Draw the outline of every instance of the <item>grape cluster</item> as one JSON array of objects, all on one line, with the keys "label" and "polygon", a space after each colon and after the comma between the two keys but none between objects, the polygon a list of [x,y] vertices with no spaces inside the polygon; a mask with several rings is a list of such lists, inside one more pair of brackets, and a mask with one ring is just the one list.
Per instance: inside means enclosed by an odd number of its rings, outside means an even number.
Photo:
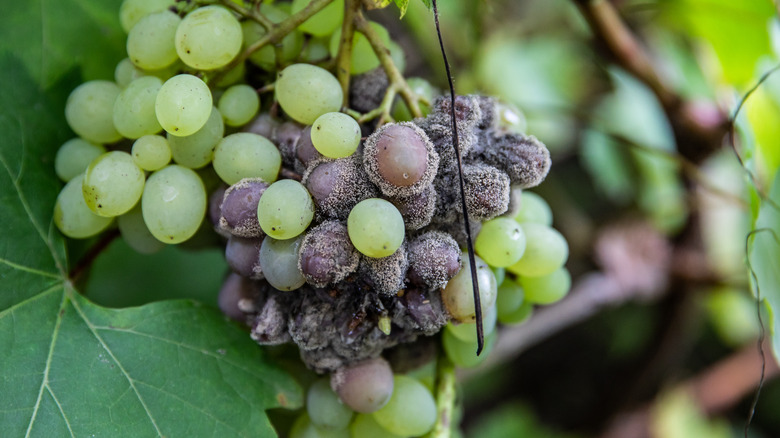
[{"label": "grape cluster", "polygon": [[[335,57],[339,47],[344,1],[335,0],[282,38],[276,47],[260,44],[271,30],[256,20],[210,1],[124,0],[119,16],[128,36],[127,57],[117,65],[114,81],[92,80],[77,87],[67,99],[65,117],[77,137],[63,144],[54,160],[57,174],[65,183],[54,208],[54,223],[69,238],[88,238],[116,225],[126,243],[141,253],[150,253],[212,230],[224,238],[226,259],[231,269],[219,294],[218,305],[226,315],[250,326],[252,339],[265,346],[295,342],[306,365],[319,373],[332,372],[331,382],[319,381],[309,390],[307,414],[296,423],[290,436],[306,436],[308,429],[351,430],[358,436],[421,435],[431,428],[437,412],[429,388],[407,376],[394,373],[382,356],[386,350],[440,332],[446,354],[459,366],[475,366],[487,356],[476,355],[475,310],[463,222],[458,162],[462,162],[466,204],[477,251],[476,265],[488,350],[494,341],[496,321],[508,324],[523,321],[537,304],[550,304],[567,294],[571,278],[563,266],[569,253],[565,239],[551,226],[552,216],[544,200],[525,189],[541,183],[550,168],[549,152],[540,141],[519,131],[519,111],[486,96],[463,96],[434,98],[434,88],[419,78],[408,79],[409,87],[429,100],[421,107],[427,117],[413,119],[404,102],[397,100],[391,112],[401,122],[378,125],[358,122],[344,111],[342,85],[331,72],[310,62]],[[352,111],[371,111],[379,105],[390,82],[366,38],[358,32],[353,39],[349,104]],[[261,5],[258,12],[273,23],[281,23],[310,4],[306,0]],[[385,45],[398,54],[384,27],[370,23]],[[460,139],[460,158],[453,147],[452,112]],[[273,89],[275,98],[261,103],[258,88]]]}]

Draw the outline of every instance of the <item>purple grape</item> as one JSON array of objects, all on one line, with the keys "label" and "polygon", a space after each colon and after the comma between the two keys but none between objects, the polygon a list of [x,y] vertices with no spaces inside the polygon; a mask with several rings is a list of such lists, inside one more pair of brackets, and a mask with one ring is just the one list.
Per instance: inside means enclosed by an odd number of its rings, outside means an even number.
[{"label": "purple grape", "polygon": [[380,106],[388,86],[388,81],[387,76],[383,68],[379,67],[363,74],[353,76],[350,82],[350,86],[349,101],[350,107],[360,112],[368,112]]},{"label": "purple grape", "polygon": [[221,207],[221,217],[219,221],[220,228],[225,230],[236,236],[250,238],[258,238],[264,235],[258,221],[257,210],[259,200],[269,184],[259,178],[245,178],[228,188],[225,192]]},{"label": "purple grape", "polygon": [[234,320],[245,323],[247,318],[247,312],[252,310],[250,303],[261,296],[262,292],[256,283],[247,278],[231,272],[224,281],[218,296],[218,305],[221,311],[227,316]]},{"label": "purple grape", "polygon": [[311,141],[311,126],[305,126],[301,132],[296,147],[295,153],[298,161],[303,169],[307,169],[311,163],[317,160],[325,158],[314,148],[314,146]]},{"label": "purple grape", "polygon": [[457,243],[450,235],[436,231],[431,231],[420,235],[410,242],[408,251],[409,263],[408,278],[412,283],[432,289],[443,288],[449,280],[457,274],[461,267],[461,251]]},{"label": "purple grape", "polygon": [[[495,168],[484,164],[463,165],[463,173],[465,188],[466,203],[470,219],[485,221],[493,218],[507,211],[509,203],[510,181],[506,174]],[[456,207],[462,207],[459,202]]]},{"label": "purple grape", "polygon": [[208,214],[209,219],[213,226],[218,226],[221,215],[221,207],[225,192],[228,187],[222,183],[218,188],[213,191],[209,197]]},{"label": "purple grape", "polygon": [[430,223],[436,209],[436,193],[433,184],[429,184],[421,193],[405,197],[393,198],[389,200],[397,207],[403,218],[407,230],[413,231],[422,228]]},{"label": "purple grape", "polygon": [[331,375],[330,386],[337,393],[342,402],[358,413],[372,413],[384,406],[389,400],[392,394],[394,384],[393,373],[388,362],[379,357],[352,364],[347,367],[339,369]]},{"label": "purple grape", "polygon": [[361,164],[359,157],[353,156],[334,160],[323,160],[312,164],[303,176],[303,183],[309,191],[316,204],[318,216],[334,218],[346,220],[351,209],[362,200],[378,196],[377,190],[369,180]]},{"label": "purple grape", "polygon": [[235,272],[243,276],[256,280],[264,278],[259,261],[259,253],[261,244],[263,239],[253,238],[255,239],[248,239],[235,236],[231,236],[226,244],[225,257],[230,268]]},{"label": "purple grape", "polygon": [[294,167],[296,156],[296,146],[303,130],[303,126],[297,123],[288,120],[277,127],[275,133],[275,142],[279,150],[282,157],[283,164],[288,167]]},{"label": "purple grape", "polygon": [[299,252],[298,267],[308,283],[318,287],[322,287],[339,282],[356,270],[360,257],[359,253],[352,244],[348,235],[346,225],[336,220],[332,220],[324,222],[308,231],[303,239]]},{"label": "purple grape", "polygon": [[506,172],[512,184],[524,188],[534,187],[543,181],[549,171],[551,163],[549,152],[546,147],[533,136],[510,133],[497,138],[492,148],[486,148],[484,158],[485,162]]},{"label": "purple grape", "polygon": [[254,133],[262,136],[272,141],[276,141],[275,132],[280,123],[268,113],[261,113],[241,129],[244,132]]}]

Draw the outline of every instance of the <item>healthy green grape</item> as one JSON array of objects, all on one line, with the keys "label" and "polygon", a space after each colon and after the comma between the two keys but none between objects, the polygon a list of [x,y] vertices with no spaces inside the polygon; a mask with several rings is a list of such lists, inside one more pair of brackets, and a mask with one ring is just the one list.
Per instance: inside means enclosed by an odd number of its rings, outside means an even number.
[{"label": "healthy green grape", "polygon": [[187,74],[181,74],[171,78],[164,83],[158,92],[155,104],[155,113],[160,124],[168,133],[178,136],[185,136],[193,134],[205,125],[212,111],[212,95],[207,85],[200,79],[195,76]]},{"label": "healthy green grape", "polygon": [[72,91],[67,100],[65,110],[66,119],[70,127],[77,135],[90,142],[102,144],[116,142],[122,137],[113,125],[113,110],[114,104],[121,91],[117,85],[108,81],[96,80],[86,82],[80,85]]},{"label": "healthy green grape", "polygon": [[330,58],[329,45],[330,37],[324,38],[310,38],[302,49],[300,55],[300,60],[307,63],[316,64]]},{"label": "healthy green grape", "polygon": [[[336,0],[302,23],[298,28],[302,31],[318,37],[329,35],[334,31],[341,26],[344,14],[344,0]],[[293,0],[292,5],[292,13],[296,13],[304,9],[310,2],[310,0]]]},{"label": "healthy green grape", "polygon": [[523,191],[521,197],[521,203],[519,211],[515,216],[515,220],[519,223],[530,222],[551,226],[552,224],[552,212],[549,206],[545,200],[535,193],[528,191]]},{"label": "healthy green grape", "polygon": [[390,432],[404,436],[420,436],[431,430],[436,420],[436,407],[434,399],[430,392],[423,384],[412,378],[402,375],[397,375],[394,379],[394,390],[389,402],[382,408],[372,414],[377,423]]},{"label": "healthy green grape", "polygon": [[176,163],[189,168],[196,169],[202,168],[211,162],[214,156],[214,151],[217,145],[223,137],[225,129],[222,116],[216,108],[212,107],[211,113],[207,121],[203,127],[191,135],[185,136],[168,135],[167,139],[170,146],[173,158]]},{"label": "healthy green grape", "polygon": [[163,168],[170,162],[172,154],[168,140],[164,137],[157,135],[146,135],[137,139],[133,144],[131,154],[136,164],[142,169],[148,171],[155,171]]},{"label": "healthy green grape", "polygon": [[[354,75],[365,73],[379,66],[380,62],[369,42],[361,32],[355,32],[353,39],[350,73]],[[388,31],[378,23],[370,22],[370,26],[375,30],[386,47],[390,44],[390,37]],[[330,50],[331,56],[336,57],[338,53],[341,35],[341,30],[337,29],[333,34],[330,41]]]},{"label": "healthy green grape", "polygon": [[523,288],[525,293],[525,300],[535,304],[550,304],[558,301],[567,295],[571,287],[571,276],[568,270],[562,267],[549,274],[533,277],[527,277],[521,276],[518,281]]},{"label": "healthy green grape", "polygon": [[125,32],[129,33],[131,30],[140,19],[152,13],[163,11],[167,9],[175,4],[175,0],[124,0],[120,6],[119,15],[121,25]]},{"label": "healthy green grape", "polygon": [[368,414],[358,414],[350,426],[350,438],[363,438],[367,437],[374,438],[402,438],[402,435],[397,435],[385,429],[374,420],[373,416]]},{"label": "healthy green grape", "polygon": [[[477,339],[477,331],[475,322],[465,323],[455,323],[451,322],[445,327],[450,333],[458,339],[465,342],[476,343]],[[492,305],[483,316],[483,334],[486,336],[490,334],[495,330],[497,319],[497,310],[496,305]]]},{"label": "healthy green grape", "polygon": [[287,179],[278,181],[270,185],[261,196],[257,208],[258,219],[260,226],[265,233],[275,239],[289,239],[300,235],[310,224],[314,216],[314,205],[308,190],[299,182]]},{"label": "healthy green grape", "polygon": [[144,76],[133,81],[121,92],[115,102],[113,110],[113,121],[118,132],[123,136],[130,139],[136,139],[146,135],[154,135],[162,130],[154,111],[157,94],[162,86],[162,81],[154,76]]},{"label": "healthy green grape", "polygon": [[275,87],[276,97],[281,107],[290,117],[301,123],[309,125],[315,122],[318,117],[325,113],[338,111],[342,104],[343,95],[338,80],[329,72],[323,68],[307,64],[292,64],[279,73]]},{"label": "healthy green grape", "polygon": [[523,255],[526,245],[526,240],[525,235],[519,224],[510,218],[499,217],[488,221],[483,224],[475,240],[474,247],[478,255],[490,265],[498,267],[505,267],[515,264]]},{"label": "healthy green grape", "polygon": [[506,268],[509,272],[525,276],[540,276],[549,274],[564,265],[568,257],[568,245],[565,239],[557,230],[545,225],[529,222],[525,222],[520,225],[526,236],[526,249],[521,259],[516,263]]},{"label": "healthy green grape", "polygon": [[402,216],[396,207],[388,201],[378,198],[370,198],[362,201],[353,207],[349,214],[347,224],[350,240],[357,250],[368,257],[379,258],[391,255],[400,247],[404,240],[405,228]]},{"label": "healthy green grape", "polygon": [[78,175],[70,180],[61,191],[58,196],[55,204],[53,218],[54,223],[57,227],[65,236],[76,239],[81,239],[90,237],[99,233],[108,227],[112,223],[112,218],[102,217],[97,215],[89,208],[85,202],[82,190],[83,175]]},{"label": "healthy green grape", "polygon": [[175,33],[175,50],[184,63],[191,67],[201,70],[213,70],[227,65],[240,51],[243,39],[241,25],[231,12],[220,6],[213,5],[198,8],[191,12],[182,20]]},{"label": "healthy green grape", "polygon": [[505,281],[506,277],[506,271],[504,268],[498,267],[491,267],[492,272],[493,272],[496,279],[496,282],[497,286],[501,286],[504,281]]},{"label": "healthy green grape", "polygon": [[[301,33],[297,31],[292,31],[285,36],[281,42],[282,61],[287,62],[295,60],[298,56],[303,45],[303,37]],[[267,71],[275,71],[277,66],[276,57],[276,50],[270,43],[250,54],[249,60],[256,65]],[[241,23],[244,43],[243,48],[245,49],[255,43],[266,35],[266,31],[264,27],[258,23],[252,20],[247,20]],[[268,19],[274,23],[279,23],[289,18],[290,14],[279,8],[286,3],[278,3],[275,5],[264,3],[260,5],[260,12],[264,14]]]},{"label": "healthy green grape", "polygon": [[499,319],[504,315],[513,314],[524,302],[524,290],[518,283],[510,278],[508,278],[498,287],[497,296],[497,311]]},{"label": "healthy green grape", "polygon": [[[447,284],[441,293],[446,308],[454,320],[462,323],[476,321],[476,314],[474,302],[470,263],[468,253],[464,252],[461,257],[463,267]],[[479,287],[480,301],[483,315],[487,314],[490,308],[495,303],[497,290],[495,276],[486,263],[480,257],[475,257],[477,276],[477,282]]]},{"label": "healthy green grape", "polygon": [[528,301],[524,301],[516,310],[510,313],[500,313],[497,320],[503,324],[510,325],[517,324],[521,323],[525,321],[533,314],[534,304]]},{"label": "healthy green grape", "polygon": [[525,133],[527,126],[527,122],[525,116],[521,110],[514,105],[509,103],[499,101],[496,106],[496,110],[497,116],[496,120],[498,128],[517,133]]},{"label": "healthy green grape", "polygon": [[116,65],[114,75],[115,81],[120,88],[125,89],[133,80],[146,76],[154,76],[164,81],[175,75],[180,64],[176,62],[165,68],[157,70],[143,70],[134,65],[129,58],[125,58]]},{"label": "healthy green grape", "polygon": [[[417,77],[412,77],[406,79],[408,85],[415,94],[425,98],[431,103],[439,92],[427,80]],[[394,102],[391,115],[397,122],[406,121],[410,121],[414,118],[404,100],[398,96]],[[419,105],[423,117],[427,116],[430,112],[430,104],[420,103]]]},{"label": "healthy green grape", "polygon": [[92,161],[85,172],[83,184],[83,196],[88,207],[98,215],[108,217],[118,216],[130,210],[138,201],[143,193],[145,177],[144,173],[135,163],[131,155],[121,151],[112,151],[102,155]]},{"label": "healthy green grape", "polygon": [[214,152],[213,165],[214,169],[223,181],[230,185],[234,184],[244,178],[253,178],[258,177],[270,183],[276,180],[281,166],[281,156],[276,146],[264,137],[251,133],[236,133],[227,136],[219,142]]},{"label": "healthy green grape", "polygon": [[317,427],[310,419],[307,413],[303,412],[295,421],[288,435],[289,438],[349,438],[349,433],[348,429],[328,430]]},{"label": "healthy green grape", "polygon": [[357,149],[359,145],[361,137],[361,130],[359,125],[355,119],[343,113],[337,112],[331,112],[322,115],[316,119],[311,128],[311,141],[316,150],[326,157],[331,158],[343,158],[352,155]]},{"label": "healthy green grape", "polygon": [[144,221],[154,237],[164,243],[173,244],[182,242],[193,236],[199,228],[206,212],[207,196],[204,186],[199,176],[191,169],[177,165],[170,165],[150,175],[148,179],[142,197],[142,209]]},{"label": "healthy green grape", "polygon": [[259,256],[259,263],[262,268],[263,274],[267,282],[276,289],[284,291],[291,291],[299,288],[305,283],[305,279],[298,268],[298,254],[303,235],[296,238],[283,240],[279,240],[269,237],[265,237],[261,245]]},{"label": "healthy green grape", "polygon": [[83,173],[91,162],[96,158],[106,152],[103,146],[94,144],[80,138],[73,138],[64,143],[58,150],[55,159],[55,172],[60,179],[66,182]]},{"label": "healthy green grape", "polygon": [[442,336],[442,342],[444,350],[448,358],[457,366],[463,368],[472,368],[477,366],[484,362],[491,352],[496,340],[496,333],[492,332],[485,335],[484,349],[478,357],[476,353],[478,347],[476,339],[472,341],[465,341],[456,337],[451,331],[445,330]]},{"label": "healthy green grape", "polygon": [[307,411],[312,422],[317,426],[324,429],[343,429],[348,426],[354,413],[349,407],[343,404],[336,393],[331,389],[329,379],[324,378],[316,381],[312,384],[307,393],[306,406]]},{"label": "healthy green grape", "polygon": [[234,85],[227,89],[220,98],[218,104],[218,108],[224,119],[225,124],[236,127],[246,125],[257,113],[260,106],[260,100],[256,90],[252,87],[248,85]]},{"label": "healthy green grape", "polygon": [[138,203],[134,208],[117,218],[117,224],[123,239],[132,249],[142,254],[152,254],[157,252],[164,248],[165,244],[161,242],[153,236],[144,222],[141,203]]},{"label": "healthy green grape", "polygon": [[178,15],[169,10],[165,10],[144,16],[129,32],[126,47],[128,56],[135,66],[147,70],[158,70],[170,66],[178,59],[174,42],[176,31],[182,20]]}]

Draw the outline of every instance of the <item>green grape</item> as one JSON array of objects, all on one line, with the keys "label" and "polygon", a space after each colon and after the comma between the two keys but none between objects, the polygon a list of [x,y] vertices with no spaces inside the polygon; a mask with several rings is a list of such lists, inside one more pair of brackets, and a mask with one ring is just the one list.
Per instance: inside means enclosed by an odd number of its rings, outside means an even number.
[{"label": "green grape", "polygon": [[542,276],[528,277],[521,276],[518,280],[525,293],[524,299],[535,304],[550,304],[558,301],[567,295],[571,287],[571,277],[569,271],[562,267],[553,272]]},{"label": "green grape", "polygon": [[515,264],[523,255],[526,245],[526,240],[525,235],[519,224],[510,218],[505,218],[499,217],[488,221],[483,224],[475,240],[474,247],[478,255],[490,265],[498,267],[505,267]]},{"label": "green grape", "polygon": [[175,0],[124,0],[120,6],[119,15],[121,25],[125,32],[129,33],[138,21],[149,14],[166,10],[175,4]]},{"label": "green grape", "polygon": [[515,216],[515,220],[519,223],[531,222],[551,226],[552,224],[552,212],[549,206],[545,200],[535,193],[527,191],[523,191],[521,195],[521,201],[520,208]]},{"label": "green grape", "polygon": [[380,426],[393,433],[405,436],[421,436],[431,430],[435,423],[437,414],[435,401],[429,390],[420,382],[410,377],[398,374],[394,379],[394,390],[389,402],[383,407],[372,414],[374,419]]},{"label": "green grape", "polygon": [[269,237],[265,237],[262,242],[259,254],[259,263],[262,269],[265,280],[275,288],[284,291],[291,291],[299,288],[305,283],[305,279],[298,268],[298,254],[303,235],[296,238],[283,240],[279,240]]},{"label": "green grape", "polygon": [[154,111],[156,96],[162,85],[162,81],[158,78],[153,76],[144,76],[133,81],[121,92],[115,102],[113,109],[113,121],[118,132],[123,136],[130,139],[136,139],[146,135],[151,135],[160,132],[162,128],[159,123]]},{"label": "green grape", "polygon": [[306,408],[310,418],[313,423],[320,428],[333,430],[346,428],[349,424],[354,413],[349,407],[343,404],[336,393],[331,389],[329,379],[324,378],[318,380],[312,384],[307,393]]},{"label": "green grape", "polygon": [[182,136],[168,135],[167,139],[175,162],[183,166],[195,169],[202,168],[211,162],[214,156],[214,151],[217,145],[223,137],[225,129],[223,119],[220,113],[216,108],[212,107],[211,113],[207,121],[202,128],[190,135],[186,136]]},{"label": "green grape", "polygon": [[499,313],[498,317],[498,321],[503,324],[510,325],[517,324],[521,323],[525,321],[533,314],[534,304],[528,301],[524,301],[516,310],[510,313]]},{"label": "green grape", "polygon": [[373,438],[402,438],[402,435],[397,435],[385,429],[375,421],[372,414],[358,414],[350,426],[350,438],[364,438],[368,437]]},{"label": "green grape", "polygon": [[403,73],[405,69],[406,65],[406,55],[403,49],[399,44],[392,40],[390,40],[387,46],[390,53],[391,58],[393,62],[396,66],[399,72]]},{"label": "green grape", "polygon": [[230,86],[244,80],[245,75],[246,71],[246,63],[242,62],[237,65],[231,69],[218,79],[215,85],[216,87],[223,88]]},{"label": "green grape", "polygon": [[134,80],[147,75],[144,71],[135,66],[129,58],[123,58],[117,65],[114,72],[114,78],[117,85],[123,89]]},{"label": "green grape", "polygon": [[304,62],[312,64],[316,64],[330,58],[329,45],[330,38],[312,38],[308,40],[306,45],[302,48],[299,59]]},{"label": "green grape", "polygon": [[227,89],[220,98],[218,104],[218,108],[224,119],[225,124],[236,127],[244,125],[254,118],[258,111],[260,106],[260,100],[256,90],[252,87],[248,85],[234,85]]},{"label": "green grape", "polygon": [[476,339],[472,341],[465,341],[456,337],[451,331],[445,330],[442,336],[442,342],[444,350],[448,358],[457,366],[463,368],[470,368],[475,367],[484,362],[491,352],[497,337],[495,332],[486,335],[485,339],[484,348],[478,357],[476,353],[478,347]]},{"label": "green grape", "polygon": [[116,142],[121,136],[114,126],[113,119],[113,110],[114,104],[121,91],[117,85],[108,81],[96,80],[83,83],[71,92],[66,102],[65,113],[66,119],[70,127],[77,135],[90,142],[103,144]]},{"label": "green grape", "polygon": [[178,15],[168,10],[150,14],[141,19],[131,30],[128,35],[126,47],[128,56],[135,66],[147,70],[158,70],[172,65],[178,58],[174,42],[176,31],[182,21]]},{"label": "green grape", "polygon": [[568,257],[568,245],[565,239],[557,230],[545,225],[529,222],[525,222],[520,225],[526,236],[526,249],[521,259],[516,263],[506,268],[509,272],[525,276],[540,276],[548,274],[563,266]]},{"label": "green grape", "polygon": [[207,84],[195,76],[187,74],[181,74],[171,78],[164,83],[158,93],[155,104],[155,113],[160,124],[168,133],[178,136],[185,136],[193,134],[205,125],[212,111],[212,96]]},{"label": "green grape", "polygon": [[85,172],[83,184],[83,196],[88,207],[96,214],[107,217],[118,216],[130,210],[138,201],[143,193],[145,177],[144,173],[135,163],[131,155],[121,151],[112,151],[98,157],[92,161]]},{"label": "green grape", "polygon": [[[425,98],[431,103],[439,92],[427,80],[417,77],[406,78],[408,85],[415,94]],[[395,100],[393,105],[391,114],[394,119],[399,122],[404,121],[410,121],[414,118],[404,100],[398,96]],[[420,102],[419,105],[423,117],[427,116],[430,112],[430,105]]]},{"label": "green grape", "polygon": [[231,12],[220,6],[213,5],[198,8],[186,15],[176,30],[175,35],[175,50],[184,63],[191,67],[201,70],[213,70],[227,65],[240,51],[243,39],[241,25]]},{"label": "green grape", "polygon": [[310,419],[307,413],[303,412],[295,421],[288,435],[288,438],[349,438],[349,433],[348,429],[328,430],[317,427]]},{"label": "green grape", "polygon": [[[447,284],[441,293],[446,309],[455,321],[463,323],[476,321],[476,315],[474,302],[470,263],[468,253],[464,252],[461,257],[463,267]],[[480,258],[475,256],[477,276],[482,314],[485,315],[496,300],[497,289],[495,276],[486,263]]]},{"label": "green grape", "polygon": [[499,101],[496,106],[497,115],[496,122],[498,128],[517,133],[525,133],[527,126],[526,119],[522,111],[513,104]]},{"label": "green grape", "polygon": [[[361,32],[355,32],[353,39],[350,73],[354,75],[365,73],[378,67],[380,64],[379,60],[369,42]],[[381,41],[387,46],[390,44],[390,37],[388,31],[378,23],[370,22],[369,24],[377,33]],[[331,56],[336,57],[338,53],[341,35],[341,30],[337,29],[333,34],[330,41],[330,50]]]},{"label": "green grape", "polygon": [[206,212],[207,198],[204,186],[199,176],[191,169],[177,165],[170,165],[150,175],[148,179],[142,197],[142,209],[144,221],[154,237],[164,243],[174,244],[182,242],[193,236],[198,230]]},{"label": "green grape", "polygon": [[219,142],[214,152],[213,165],[214,169],[223,181],[230,185],[234,184],[244,178],[253,178],[258,177],[270,183],[276,180],[281,166],[281,156],[276,146],[264,137],[251,133],[237,133],[226,136]]},{"label": "green grape", "polygon": [[112,223],[112,218],[102,217],[95,214],[87,205],[84,199],[82,188],[83,175],[78,175],[70,180],[61,191],[58,196],[55,204],[53,218],[54,223],[57,227],[65,236],[76,239],[81,239],[90,237],[99,233],[108,227]]},{"label": "green grape", "polygon": [[352,155],[357,149],[359,145],[361,137],[361,130],[359,125],[356,120],[348,115],[338,112],[331,112],[322,115],[316,119],[311,128],[311,141],[316,150],[326,157],[331,158],[343,158]]},{"label": "green grape", "polygon": [[501,286],[504,281],[505,281],[506,277],[506,271],[504,268],[500,267],[491,267],[492,272],[493,272],[496,279],[496,282],[497,286]]},{"label": "green grape", "polygon": [[168,140],[164,137],[157,135],[145,135],[136,140],[132,147],[131,154],[136,164],[142,169],[148,171],[155,171],[163,168],[170,162],[172,154]]},{"label": "green grape", "polygon": [[339,82],[332,74],[323,68],[307,64],[292,64],[279,73],[275,88],[276,97],[283,110],[292,118],[301,123],[310,125],[322,114],[339,111],[342,103],[343,96]]},{"label": "green grape", "polygon": [[[320,37],[329,35],[334,31],[341,26],[344,14],[344,0],[336,0],[312,16],[298,27],[303,32]],[[304,9],[310,2],[310,0],[292,0],[292,13],[297,13]]]},{"label": "green grape", "polygon": [[134,208],[117,218],[117,224],[123,239],[130,247],[139,253],[144,254],[152,254],[157,252],[164,248],[165,244],[161,242],[153,236],[144,222],[141,203],[138,203]]},{"label": "green grape", "polygon": [[66,182],[83,173],[91,162],[96,158],[106,152],[103,146],[94,144],[80,138],[73,138],[64,143],[58,150],[55,157],[55,172],[60,179]]},{"label": "green grape", "polygon": [[[456,338],[462,341],[472,343],[476,343],[477,339],[477,331],[475,322],[461,323],[456,323],[450,322],[446,327]],[[486,336],[490,334],[495,330],[497,319],[497,310],[496,305],[492,305],[483,316],[483,334]]]},{"label": "green grape", "polygon": [[349,214],[347,223],[349,238],[357,250],[368,257],[379,258],[391,255],[400,247],[403,242],[405,234],[405,228],[402,216],[396,207],[388,201],[378,198],[370,198],[362,201],[353,207]]},{"label": "green grape", "polygon": [[[282,61],[287,62],[291,61],[297,58],[303,45],[303,37],[301,33],[297,31],[289,32],[282,40],[281,43]],[[276,55],[276,51],[270,43],[250,54],[249,60],[256,65],[267,71],[275,71],[277,66]],[[244,49],[252,45],[265,36],[266,32],[265,28],[258,23],[251,20],[247,20],[241,23],[243,35]],[[284,4],[273,5],[264,3],[260,6],[260,10],[272,23],[279,23],[288,18],[290,14],[279,8]]]},{"label": "green grape", "polygon": [[300,235],[310,224],[314,216],[314,205],[308,190],[299,182],[287,179],[278,181],[270,185],[263,193],[258,203],[257,213],[260,226],[267,235],[276,239],[289,239]]},{"label": "green grape", "polygon": [[524,302],[524,290],[518,283],[510,278],[507,278],[502,285],[498,287],[496,305],[499,319],[504,315],[513,314]]}]

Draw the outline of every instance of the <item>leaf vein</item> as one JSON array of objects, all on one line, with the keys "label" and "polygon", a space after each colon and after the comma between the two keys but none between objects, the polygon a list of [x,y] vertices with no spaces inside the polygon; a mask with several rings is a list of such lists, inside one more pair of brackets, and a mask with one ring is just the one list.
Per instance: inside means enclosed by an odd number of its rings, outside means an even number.
[{"label": "leaf vein", "polygon": [[61,278],[58,273],[53,273],[22,265],[13,262],[4,258],[0,258],[0,263],[10,266],[12,268],[34,274],[48,277],[60,280]]},{"label": "leaf vein", "polygon": [[58,408],[59,411],[67,427],[71,437],[75,437],[74,433],[67,417],[61,404],[51,388],[47,381],[46,385],[46,389],[53,399]]}]

